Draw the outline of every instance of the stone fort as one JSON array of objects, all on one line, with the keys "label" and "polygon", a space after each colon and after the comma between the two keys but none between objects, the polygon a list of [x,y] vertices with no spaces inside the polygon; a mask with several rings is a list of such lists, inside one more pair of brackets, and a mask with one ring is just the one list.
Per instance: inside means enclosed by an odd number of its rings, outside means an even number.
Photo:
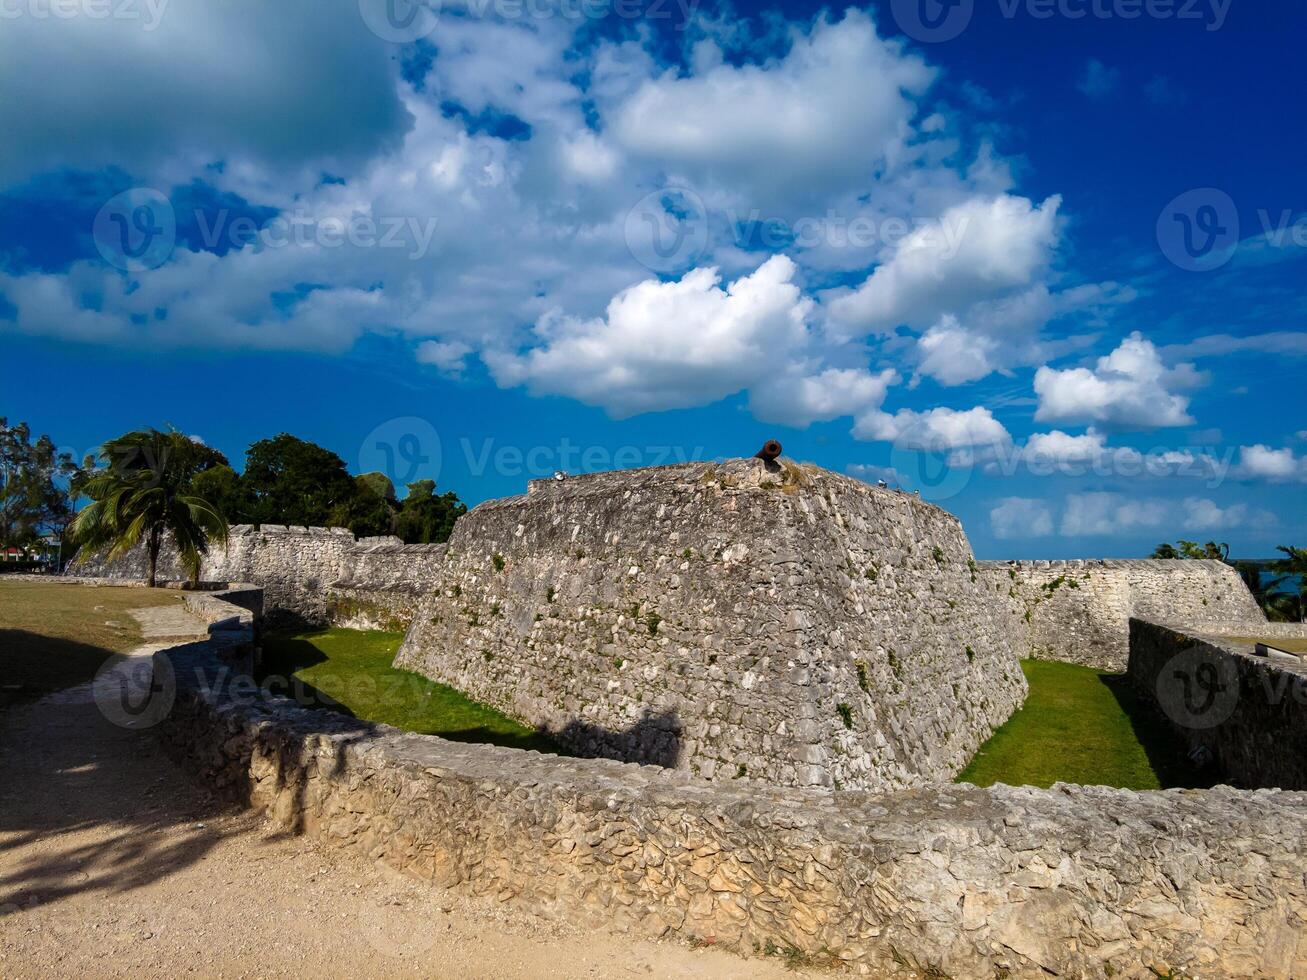
[{"label": "stone fort", "polygon": [[[1259,653],[1245,638],[1307,637],[1307,626],[1267,623],[1235,572],[1219,561],[976,562],[958,520],[916,497],[804,465],[748,459],[534,481],[525,495],[484,503],[460,519],[448,545],[405,546],[393,538],[358,539],[342,529],[238,526],[201,572],[214,590],[184,594],[214,634],[156,654],[157,732],[165,748],[215,790],[263,811],[272,823],[441,886],[581,926],[721,943],[745,953],[786,953],[885,977],[1307,977],[1307,792],[1307,665]],[[979,788],[951,782],[981,742],[1021,704],[1027,690],[1018,661],[1027,655],[1125,671],[1157,716],[1232,786],[1146,792],[1072,785]],[[408,733],[260,694],[247,675],[258,615],[269,620],[404,630],[397,662],[548,730],[577,752],[575,759]],[[111,563],[83,560],[80,573],[140,577],[142,554]]]},{"label": "stone fort", "polygon": [[[1131,616],[1194,627],[1263,617],[1234,569],[1215,561],[978,562],[956,517],[918,497],[787,460],[740,459],[531,481],[526,494],[481,504],[458,521],[449,545],[405,545],[393,538],[360,538],[338,528],[234,527],[227,550],[206,557],[203,578],[263,585],[269,614],[312,622],[406,630],[397,663],[548,731],[576,753],[678,768],[709,780],[876,791],[910,788],[950,780],[1025,699],[1020,659],[1034,655],[1123,671],[1128,657]],[[92,558],[80,571],[136,574],[138,554],[106,568]],[[162,574],[181,577],[179,567],[165,559]]]}]

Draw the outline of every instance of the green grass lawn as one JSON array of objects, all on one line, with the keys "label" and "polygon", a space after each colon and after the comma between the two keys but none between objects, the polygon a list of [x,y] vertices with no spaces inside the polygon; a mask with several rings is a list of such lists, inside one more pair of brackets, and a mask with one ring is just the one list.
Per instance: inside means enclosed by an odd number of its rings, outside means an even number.
[{"label": "green grass lawn", "polygon": [[560,748],[547,736],[467,697],[456,690],[391,666],[403,634],[335,628],[292,635],[270,635],[263,641],[263,677],[293,678],[293,688],[272,686],[273,692],[308,698],[313,706],[329,708],[363,720],[384,723],[411,732],[437,735],[451,740],[487,743],[561,754]]},{"label": "green grass lawn", "polygon": [[1047,787],[1058,781],[1141,790],[1209,785],[1185,757],[1183,746],[1156,713],[1139,700],[1124,674],[1105,674],[1097,670],[1065,663],[1029,660],[1021,663],[1031,689],[1025,703],[982,747],[957,780],[983,786],[999,783]]},{"label": "green grass lawn", "polygon": [[139,626],[129,613],[133,609],[176,604],[182,601],[179,591],[111,586],[100,587],[26,580],[6,580],[0,575],[0,703],[35,697],[92,679],[103,662],[113,654],[125,652],[143,643]]}]

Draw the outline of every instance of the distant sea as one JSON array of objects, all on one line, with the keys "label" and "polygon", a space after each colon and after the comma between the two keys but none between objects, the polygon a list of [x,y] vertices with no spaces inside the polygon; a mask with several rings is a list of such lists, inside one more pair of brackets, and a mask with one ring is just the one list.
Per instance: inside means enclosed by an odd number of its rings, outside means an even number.
[{"label": "distant sea", "polygon": [[1277,559],[1230,559],[1237,563],[1253,564],[1261,567],[1261,574],[1263,582],[1269,581],[1280,577],[1279,591],[1293,593],[1298,592],[1301,586],[1301,576],[1286,574],[1282,575],[1273,571],[1269,566]]}]

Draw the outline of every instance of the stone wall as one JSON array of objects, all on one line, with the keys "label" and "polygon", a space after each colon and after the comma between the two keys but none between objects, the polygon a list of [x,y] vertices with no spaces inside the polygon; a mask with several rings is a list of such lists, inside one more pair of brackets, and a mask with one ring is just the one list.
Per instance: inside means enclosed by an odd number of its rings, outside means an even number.
[{"label": "stone wall", "polygon": [[1125,671],[1129,657],[1129,618],[1136,616],[1199,626],[1236,621],[1264,623],[1266,619],[1235,569],[1217,560],[1081,560],[1077,561],[989,561],[978,563],[986,586],[1005,611],[1021,655],[1070,662],[1115,671]]},{"label": "stone wall", "polygon": [[[1232,641],[1215,634],[1239,634],[1247,629],[1246,623],[1230,623],[1214,627],[1214,633],[1165,626],[1131,618],[1129,676],[1142,693],[1152,701],[1199,759],[1209,759],[1229,782],[1242,786],[1307,789],[1307,664],[1297,658],[1256,657],[1253,644]],[[1296,636],[1302,637],[1307,631],[1299,626]]]},{"label": "stone wall", "polygon": [[441,581],[423,600],[396,662],[545,729],[582,754],[655,762],[723,781],[762,779],[773,784],[878,789],[920,785],[952,777],[1024,699],[1026,688],[1007,625],[980,581],[957,518],[919,499],[811,467],[737,460],[533,482],[527,495],[482,504],[458,521]]},{"label": "stone wall", "polygon": [[277,700],[242,700],[208,644],[193,644],[167,652],[178,690],[159,732],[172,753],[218,790],[262,809],[283,830],[307,833],[418,878],[584,926],[713,940],[746,953],[787,949],[834,958],[873,976],[1030,977],[1184,976],[1289,978],[1307,976],[1307,794],[1229,789],[1143,793],[1088,787],[1025,788],[949,786],[883,796],[709,784],[686,773],[600,760],[560,759],[529,752],[407,734]]},{"label": "stone wall", "polygon": [[[216,548],[202,560],[202,580],[237,580],[260,584],[265,590],[266,611],[270,621],[298,620],[314,624],[330,623],[361,628],[407,629],[420,595],[439,579],[445,545],[405,545],[398,537],[356,538],[347,530],[275,525],[230,527],[226,548]],[[118,578],[145,578],[147,563],[144,549],[140,547],[112,563],[101,556],[79,557],[72,570],[78,575],[106,575]],[[158,574],[161,579],[178,580],[185,578],[170,539],[160,555]]]},{"label": "stone wall", "polygon": [[[553,733],[578,752],[682,767],[709,778],[875,790],[926,784],[953,776],[1025,697],[1018,657],[1035,655],[1123,671],[1128,657],[1128,621],[1131,614],[1193,624],[1262,618],[1233,568],[1206,561],[975,562],[957,518],[914,497],[806,466],[737,460],[535,481],[526,495],[484,503],[458,521],[451,545],[408,546],[391,537],[357,539],[342,529],[240,525],[203,565],[202,578],[254,582],[264,587],[268,619],[409,631],[397,662]],[[141,549],[113,564],[93,558],[78,564],[81,572],[144,576]],[[174,554],[164,554],[161,573],[181,577]]]}]

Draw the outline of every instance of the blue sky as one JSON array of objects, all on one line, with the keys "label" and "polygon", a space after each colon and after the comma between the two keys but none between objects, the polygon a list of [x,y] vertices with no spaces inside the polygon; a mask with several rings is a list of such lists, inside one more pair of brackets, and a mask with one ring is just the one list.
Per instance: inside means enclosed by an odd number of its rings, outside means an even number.
[{"label": "blue sky", "polygon": [[959,515],[981,557],[1138,556],[1175,537],[1223,540],[1248,557],[1304,541],[1307,216],[1300,50],[1307,14],[1301,4],[1239,0],[905,0],[848,7],[477,0],[389,20],[384,2],[135,0],[106,18],[91,0],[55,19],[42,0],[22,0],[0,26],[0,342],[7,370],[0,413],[26,420],[78,455],[132,426],[173,424],[226,452],[238,467],[248,443],[284,430],[334,448],[354,470],[386,469],[399,482],[427,475],[471,502],[520,491],[533,475],[749,454],[774,435],[792,457],[918,490]]}]

